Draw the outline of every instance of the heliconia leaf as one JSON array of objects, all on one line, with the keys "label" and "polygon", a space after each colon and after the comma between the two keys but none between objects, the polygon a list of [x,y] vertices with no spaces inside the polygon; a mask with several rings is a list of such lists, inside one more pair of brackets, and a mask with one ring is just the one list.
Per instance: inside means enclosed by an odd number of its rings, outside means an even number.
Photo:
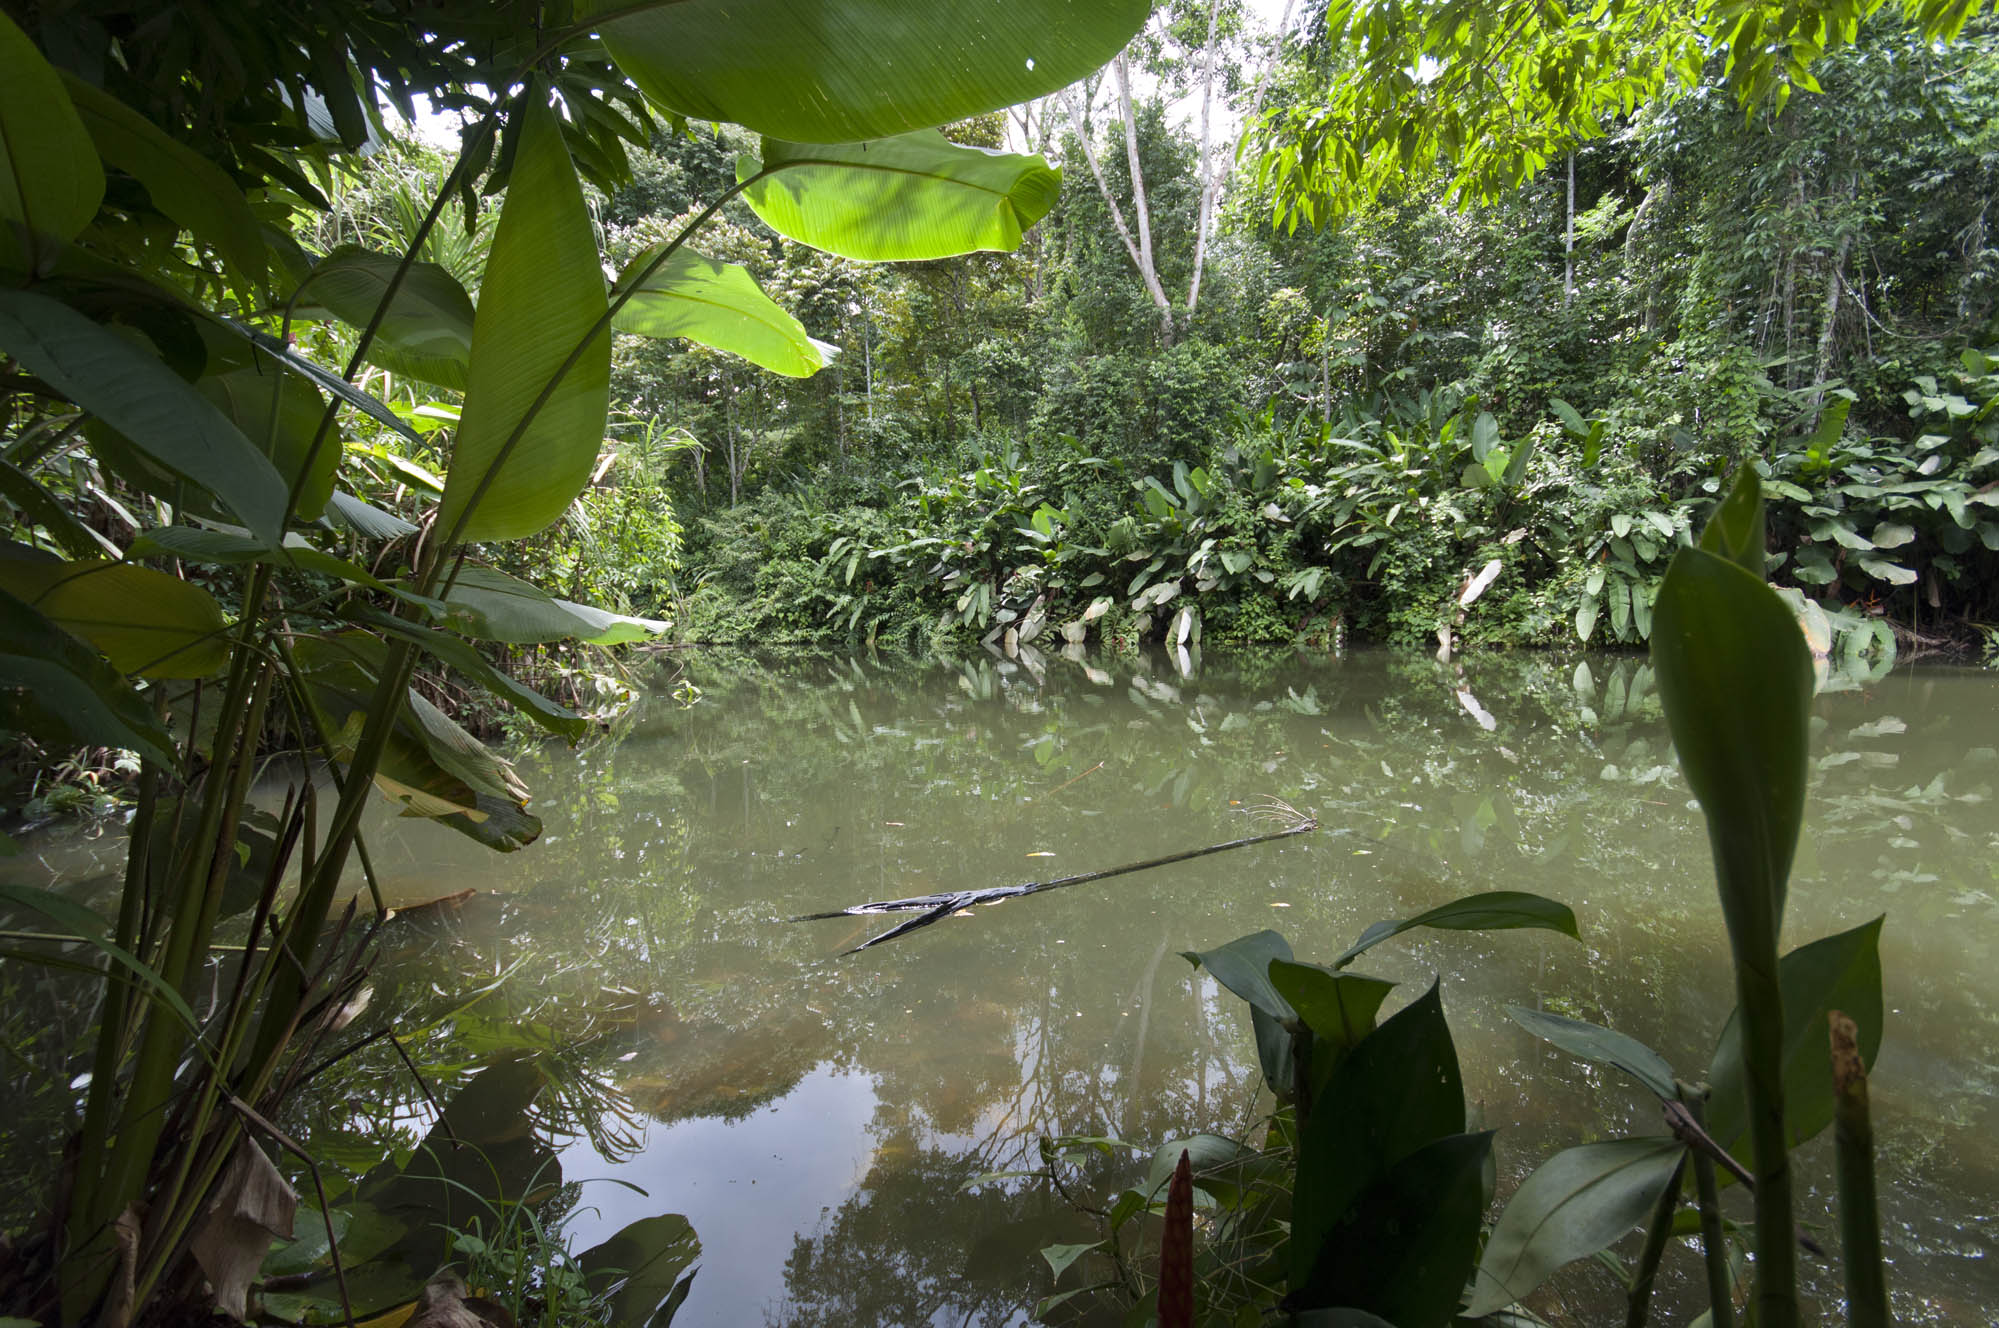
[{"label": "heliconia leaf", "polygon": [[1291,1285],[1296,1290],[1317,1277],[1325,1246],[1359,1197],[1398,1161],[1437,1139],[1462,1131],[1466,1119],[1461,1074],[1436,985],[1360,1041],[1333,1072],[1302,1130],[1292,1212]]},{"label": "heliconia leaf", "polygon": [[277,338],[229,319],[217,318],[218,322],[250,340],[256,348],[291,372],[303,376],[420,447],[424,439],[386,403],[372,394],[361,390],[337,374],[296,353]]},{"label": "heliconia leaf", "polygon": [[215,673],[227,665],[230,653],[226,619],[218,603],[204,589],[160,571],[103,559],[77,561],[0,558],[0,587],[65,630],[91,643],[124,673],[167,678],[198,678]]},{"label": "heliconia leaf", "polygon": [[803,141],[852,142],[948,123],[1045,95],[1093,73],[1123,48],[1149,15],[1152,0],[1019,0],[1000,6],[981,0],[692,0],[683,4],[637,7],[618,0],[587,0],[576,7],[579,19],[603,15],[596,28],[620,69],[655,102],[692,120],[730,121],[766,133]]},{"label": "heliconia leaf", "polygon": [[1758,474],[1752,467],[1745,465],[1740,470],[1729,491],[1711,514],[1699,540],[1699,548],[1737,564],[1761,582],[1765,571],[1766,528]]},{"label": "heliconia leaf", "polygon": [[296,486],[298,496],[292,515],[303,521],[316,520],[325,509],[341,457],[341,438],[331,428],[314,453],[313,449],[326,404],[307,378],[284,372],[261,354],[253,367],[238,368],[197,380],[194,387],[268,457],[288,486]]},{"label": "heliconia leaf", "polygon": [[482,286],[467,377],[466,398],[436,525],[448,542],[510,539],[535,534],[561,516],[588,481],[603,440],[609,402],[610,332],[598,326],[609,308],[591,219],[553,112],[531,88],[511,177]]},{"label": "heliconia leaf", "polygon": [[1486,1245],[1465,1317],[1474,1319],[1512,1304],[1534,1291],[1558,1268],[1608,1247],[1645,1220],[1674,1176],[1686,1147],[1668,1135],[1585,1145],[1557,1154],[1528,1177],[1506,1207]]},{"label": "heliconia leaf", "polygon": [[[766,296],[744,266],[711,260],[682,248],[648,275],[614,317],[613,326],[620,331],[658,338],[681,337],[740,356],[770,371],[794,377],[808,377],[830,363],[829,348],[811,338],[797,319]],[[615,290],[623,293],[654,260],[660,250],[653,248],[633,259],[619,278]]]},{"label": "heliconia leaf", "polygon": [[0,232],[21,228],[30,267],[38,269],[53,256],[40,253],[43,239],[64,243],[74,239],[95,216],[103,197],[105,182],[96,148],[54,69],[7,13],[0,12],[0,123]]},{"label": "heliconia leaf", "polygon": [[1217,982],[1256,1009],[1280,1021],[1295,1020],[1298,1014],[1272,983],[1269,968],[1272,959],[1291,960],[1292,951],[1287,941],[1277,932],[1267,929],[1238,939],[1216,949],[1200,952],[1186,951],[1181,954],[1192,963],[1207,970]]},{"label": "heliconia leaf", "polygon": [[267,253],[259,223],[242,191],[221,167],[163,131],[124,102],[64,70],[61,80],[103,161],[139,181],[159,211],[210,247],[251,282],[262,282],[267,269]]},{"label": "heliconia leaf", "polygon": [[1580,939],[1575,916],[1567,906],[1541,896],[1519,891],[1497,891],[1463,897],[1408,919],[1380,921],[1368,927],[1354,944],[1333,961],[1332,968],[1343,968],[1374,945],[1409,930],[1421,927],[1444,930],[1546,929]]},{"label": "heliconia leaf", "polygon": [[1620,1068],[1663,1100],[1670,1101],[1678,1098],[1678,1089],[1671,1066],[1653,1050],[1625,1034],[1584,1021],[1510,1004],[1506,1012],[1532,1034],[1580,1057]]},{"label": "heliconia leaf", "polygon": [[[1819,1133],[1833,1120],[1836,1095],[1825,1044],[1828,1012],[1839,1009],[1855,1022],[1864,1063],[1873,1064],[1882,1043],[1884,1006],[1879,940],[1883,919],[1877,918],[1863,925],[1798,947],[1779,960],[1779,979],[1783,1000],[1784,1025],[1782,1069],[1786,1135],[1793,1148]],[[1707,1108],[1707,1128],[1713,1139],[1748,1162],[1752,1153],[1742,1059],[1741,1013],[1733,1012],[1719,1039],[1707,1074],[1713,1093]]]},{"label": "heliconia leaf", "polygon": [[115,430],[148,458],[208,490],[257,535],[275,544],[281,532],[287,485],[276,469],[229,419],[157,358],[59,301],[27,291],[0,290],[0,350]]},{"label": "heliconia leaf", "polygon": [[[1725,919],[1738,956],[1773,951],[1779,934],[1789,871],[1802,818],[1814,681],[1810,653],[1790,607],[1753,571],[1704,547],[1676,551],[1655,602],[1650,655],[1680,765],[1706,816]],[[1742,533],[1761,526],[1761,519],[1729,513],[1738,533],[1716,541],[1742,552]],[[1725,518],[1719,511],[1709,530]]]},{"label": "heliconia leaf", "polygon": [[119,549],[95,530],[85,525],[60,501],[32,477],[10,463],[0,459],[0,495],[13,504],[28,526],[40,525],[63,551],[72,557],[83,558],[101,555],[118,556]]},{"label": "heliconia leaf", "polygon": [[578,1257],[578,1265],[592,1290],[610,1297],[610,1323],[638,1325],[666,1324],[654,1314],[675,1291],[681,1272],[700,1255],[701,1243],[688,1219],[676,1213],[639,1218]]},{"label": "heliconia leaf", "polygon": [[620,615],[552,597],[531,584],[490,568],[473,565],[462,568],[444,599],[444,624],[474,639],[526,644],[572,639],[599,645],[621,644],[654,638],[671,629],[667,622]]},{"label": "heliconia leaf", "polygon": [[76,747],[100,745],[131,750],[163,766],[172,766],[172,740],[151,707],[109,663],[20,598],[0,588],[0,726]]},{"label": "heliconia leaf", "polygon": [[1025,229],[1046,214],[1059,196],[1060,174],[1040,158],[954,145],[933,129],[890,138],[839,146],[763,139],[761,159],[745,157],[737,165],[738,180],[753,180],[743,195],[758,216],[783,235],[822,250],[864,261],[933,259],[984,250],[1009,251],[1017,247]]},{"label": "heliconia leaf", "polygon": [[[472,301],[449,271],[433,262],[411,262],[377,328],[366,358],[389,371],[461,391],[467,388],[467,367],[474,335],[475,313]],[[400,264],[399,257],[342,245],[315,266],[299,289],[305,306],[321,305],[346,324],[362,330],[374,319]]]},{"label": "heliconia leaf", "polygon": [[367,612],[364,619],[386,633],[411,641],[436,659],[482,684],[491,694],[506,701],[548,731],[575,741],[589,729],[588,719],[553,701],[486,661],[470,643],[458,637],[379,612]]},{"label": "heliconia leaf", "polygon": [[1337,972],[1320,966],[1273,958],[1267,966],[1271,984],[1293,1007],[1315,1036],[1315,1061],[1321,1050],[1330,1057],[1346,1051],[1374,1030],[1377,1010],[1395,983],[1362,975]]}]

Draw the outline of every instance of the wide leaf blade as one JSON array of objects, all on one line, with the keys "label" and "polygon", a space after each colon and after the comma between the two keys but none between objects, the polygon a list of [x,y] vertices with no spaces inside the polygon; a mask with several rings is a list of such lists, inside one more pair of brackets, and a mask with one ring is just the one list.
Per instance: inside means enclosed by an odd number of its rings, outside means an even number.
[{"label": "wide leaf blade", "polygon": [[620,615],[552,597],[531,584],[491,568],[472,566],[464,567],[444,598],[444,624],[474,639],[523,645],[573,639],[599,645],[621,644],[655,637],[670,629],[669,623]]},{"label": "wide leaf blade", "polygon": [[310,303],[323,306],[343,322],[360,330],[367,327],[388,297],[368,353],[370,361],[393,372],[461,391],[465,390],[476,315],[472,301],[449,271],[433,262],[411,262],[391,298],[388,293],[401,259],[354,246],[341,246],[315,266],[300,290]]},{"label": "wide leaf blade", "polygon": [[743,195],[760,218],[786,237],[842,256],[867,261],[935,259],[977,251],[1010,251],[1019,246],[1024,230],[1048,212],[1059,196],[1060,174],[1039,157],[1001,153],[953,144],[933,129],[891,138],[840,146],[764,139],[761,160],[746,157],[738,163],[738,180],[752,180]]},{"label": "wide leaf blade", "polygon": [[64,304],[36,293],[0,290],[0,349],[15,357],[23,367],[108,424],[148,458],[208,490],[259,536],[277,543],[287,494],[284,478],[235,425],[160,360]]},{"label": "wide leaf blade", "polygon": [[108,662],[19,598],[0,589],[0,726],[77,747],[101,745],[132,750],[163,766],[172,766],[172,740],[152,708]]},{"label": "wide leaf blade", "polygon": [[610,334],[600,326],[608,305],[591,218],[553,113],[540,98],[531,94],[509,184],[482,286],[468,371],[465,403],[438,517],[438,528],[449,542],[519,538],[536,533],[560,517],[587,483],[603,440],[609,401]]},{"label": "wide leaf blade", "polygon": [[0,67],[6,71],[0,82],[0,230],[11,230],[10,222],[25,230],[30,248],[42,237],[65,243],[74,239],[95,216],[103,196],[105,181],[96,150],[58,75],[26,35],[5,12],[0,12]]},{"label": "wide leaf blade", "polygon": [[1094,72],[1122,49],[1149,15],[1153,0],[1017,0],[1004,6],[976,0],[695,0],[670,5],[634,6],[622,0],[584,0],[578,17],[605,16],[598,30],[617,65],[654,101],[691,119],[735,122],[764,133],[805,141],[852,142],[948,123],[1045,95]]},{"label": "wide leaf blade", "polygon": [[0,558],[0,588],[26,603],[60,627],[96,647],[123,673],[165,678],[207,677],[227,666],[230,653],[226,617],[212,596],[200,587],[160,571],[102,559],[76,561]]},{"label": "wide leaf blade", "polygon": [[[1783,1072],[1786,1136],[1793,1147],[1818,1134],[1834,1119],[1835,1094],[1827,1043],[1827,1013],[1840,1010],[1856,1022],[1864,1064],[1873,1065],[1882,1041],[1884,1008],[1879,942],[1883,919],[1877,918],[1863,925],[1798,947],[1780,959],[1779,976],[1784,1009]],[[1707,1076],[1713,1092],[1707,1111],[1707,1129],[1717,1142],[1737,1155],[1752,1154],[1742,1059],[1742,1029],[1739,1011],[1733,1012],[1718,1041]]]},{"label": "wide leaf blade", "polygon": [[1685,1149],[1675,1138],[1662,1136],[1619,1140],[1567,1149],[1542,1165],[1521,1186],[1503,1212],[1487,1244],[1466,1317],[1474,1318],[1500,1310],[1530,1294],[1559,1267],[1608,1247],[1643,1221],[1672,1179]]},{"label": "wide leaf blade", "polygon": [[1394,936],[1413,929],[1470,930],[1547,929],[1579,940],[1579,930],[1572,910],[1557,902],[1528,892],[1498,891],[1463,897],[1407,919],[1386,920],[1370,925],[1354,944],[1333,961],[1333,968],[1343,968],[1371,947]]},{"label": "wide leaf blade", "polygon": [[681,337],[740,356],[770,371],[793,377],[809,377],[831,362],[822,344],[813,340],[798,320],[764,294],[744,266],[712,260],[681,248],[656,269],[638,280],[659,254],[657,247],[634,258],[616,282],[620,294],[637,282],[636,290],[615,316],[612,325],[620,331],[657,338]]},{"label": "wide leaf blade", "polygon": [[1579,1057],[1622,1069],[1664,1101],[1676,1100],[1679,1093],[1672,1068],[1659,1054],[1632,1037],[1598,1025],[1516,1005],[1509,1005],[1506,1012],[1529,1032]]},{"label": "wide leaf blade", "polygon": [[1216,981],[1256,1009],[1281,1022],[1295,1020],[1298,1014],[1272,983],[1268,967],[1273,959],[1291,960],[1292,951],[1287,941],[1277,932],[1266,929],[1208,951],[1181,953],[1192,963],[1207,970]]}]

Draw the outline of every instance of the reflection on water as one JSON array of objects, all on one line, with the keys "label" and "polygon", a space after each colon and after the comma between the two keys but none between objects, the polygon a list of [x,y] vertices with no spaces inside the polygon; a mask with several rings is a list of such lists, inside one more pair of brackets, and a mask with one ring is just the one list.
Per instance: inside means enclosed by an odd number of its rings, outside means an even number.
[{"label": "reflection on water", "polygon": [[[1571,1142],[1660,1126],[1636,1091],[1531,1039],[1503,1015],[1505,1002],[1537,1005],[1623,1028],[1697,1078],[1728,1008],[1728,968],[1699,819],[1673,766],[1647,671],[1638,661],[1358,656],[1339,660],[1287,656],[897,666],[843,660],[774,668],[695,658],[688,666],[705,699],[688,711],[661,700],[611,740],[578,754],[548,749],[523,763],[548,832],[530,851],[501,859],[432,826],[384,819],[370,833],[387,892],[403,904],[480,893],[403,916],[389,927],[371,1017],[396,1023],[447,1088],[502,1050],[541,1050],[554,1083],[538,1110],[558,1132],[574,1230],[586,1243],[648,1212],[684,1211],[704,1239],[704,1267],[681,1323],[1018,1323],[1051,1285],[1036,1250],[1090,1229],[1039,1184],[1006,1180],[959,1192],[978,1174],[1033,1167],[1042,1133],[1112,1134],[1148,1145],[1191,1128],[1244,1133],[1259,1111],[1246,1020],[1177,954],[1273,925],[1307,958],[1330,958],[1367,924],[1481,889],[1533,889],[1573,905],[1585,938],[1417,934],[1371,952],[1359,967],[1408,984],[1390,1007],[1440,973],[1467,1078],[1512,1179]],[[1786,934],[1795,945],[1886,912],[1887,1038],[1873,1081],[1898,1311],[1908,1322],[1974,1322],[1999,1295],[1991,1232],[1999,1195],[1995,1058],[1999,724],[1990,676],[1929,668],[1820,698],[1816,776]],[[882,920],[779,921],[874,899],[1063,876],[1256,833],[1238,807],[1274,794],[1320,815],[1318,833],[977,911],[856,957],[838,957]],[[357,1174],[388,1145],[408,1149],[427,1120],[393,1058],[362,1056],[320,1079],[308,1114],[316,1143]],[[1597,1323],[1618,1299],[1609,1275],[1572,1269],[1539,1304],[1544,1312]],[[1683,1251],[1665,1286],[1667,1322],[1685,1319],[1699,1275]],[[1820,1145],[1804,1154],[1808,1217],[1829,1202],[1830,1162]],[[88,853],[42,855],[69,878],[89,875]]]}]

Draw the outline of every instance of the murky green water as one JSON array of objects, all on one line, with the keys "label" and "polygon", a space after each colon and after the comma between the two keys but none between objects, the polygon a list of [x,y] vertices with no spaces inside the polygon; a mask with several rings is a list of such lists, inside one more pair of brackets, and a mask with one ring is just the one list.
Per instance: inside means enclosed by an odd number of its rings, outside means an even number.
[{"label": "murky green water", "polygon": [[[1038,1185],[959,1186],[979,1173],[1035,1165],[1036,1138],[1052,1132],[1111,1134],[1148,1145],[1196,1127],[1241,1134],[1260,1111],[1245,1016],[1177,955],[1268,926],[1285,932],[1302,958],[1331,958],[1369,923],[1484,889],[1533,889],[1574,906],[1584,943],[1542,933],[1415,935],[1374,950],[1358,967],[1405,983],[1391,1007],[1440,976],[1472,1097],[1499,1134],[1503,1190],[1560,1146],[1661,1127],[1638,1091],[1531,1040],[1502,1011],[1512,1001],[1616,1025],[1698,1078],[1732,1002],[1702,825],[1675,770],[1640,662],[1497,656],[1460,661],[1367,655],[1200,660],[1186,676],[1167,661],[899,666],[845,660],[768,669],[693,660],[699,705],[654,701],[610,743],[523,762],[549,830],[536,847],[504,859],[424,823],[385,821],[373,830],[375,860],[394,903],[481,892],[391,923],[367,1028],[390,1012],[446,1088],[504,1049],[542,1049],[559,1082],[543,1103],[585,1242],[649,1212],[685,1212],[702,1235],[704,1260],[682,1323],[892,1324],[1017,1322],[1050,1287],[1040,1245],[1094,1236]],[[1898,1313],[1909,1323],[1986,1323],[1999,1298],[1994,1226],[1999,1217],[1999,803],[1999,679],[1930,667],[1821,697],[1814,787],[1786,931],[1792,945],[1886,914],[1887,1037],[1872,1080]],[[882,922],[777,920],[873,899],[1054,877],[1255,833],[1240,807],[1274,794],[1320,815],[1318,833],[978,911],[858,956],[838,957]],[[410,1148],[428,1115],[386,1055],[321,1080],[312,1139],[336,1162],[360,1171],[389,1143]],[[1573,1323],[1604,1322],[1617,1293],[1606,1272],[1572,1269],[1536,1305]],[[1670,1256],[1665,1322],[1685,1322],[1698,1272],[1686,1251]],[[1803,1153],[1806,1216],[1824,1216],[1831,1170],[1822,1142]],[[88,876],[90,852],[53,845],[42,856],[68,877]]]}]

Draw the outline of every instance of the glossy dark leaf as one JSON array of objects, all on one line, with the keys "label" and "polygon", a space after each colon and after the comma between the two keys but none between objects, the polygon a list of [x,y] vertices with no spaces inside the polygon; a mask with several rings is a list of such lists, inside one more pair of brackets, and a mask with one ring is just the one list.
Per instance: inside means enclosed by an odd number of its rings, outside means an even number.
[{"label": "glossy dark leaf", "polygon": [[1272,983],[1268,968],[1273,959],[1291,960],[1292,952],[1288,942],[1277,932],[1266,929],[1206,952],[1181,952],[1192,963],[1207,970],[1221,985],[1262,1012],[1281,1022],[1295,1020],[1297,1014]]},{"label": "glossy dark leaf", "polygon": [[1445,930],[1549,929],[1579,940],[1575,915],[1567,906],[1528,892],[1498,891],[1463,897],[1411,918],[1378,922],[1367,928],[1358,940],[1334,961],[1333,968],[1343,968],[1374,945],[1409,930],[1424,927]]},{"label": "glossy dark leaf", "polygon": [[220,412],[160,360],[57,300],[25,291],[0,291],[0,346],[29,371],[102,420],[153,461],[209,491],[258,535],[275,544],[281,531],[287,485],[269,460]]},{"label": "glossy dark leaf", "polygon": [[1281,997],[1288,1001],[1315,1036],[1315,1057],[1322,1051],[1335,1055],[1348,1050],[1374,1030],[1376,1013],[1394,983],[1362,975],[1338,972],[1318,966],[1275,958],[1267,965],[1271,983]]},{"label": "glossy dark leaf", "polygon": [[1443,1014],[1438,988],[1434,983],[1429,991],[1380,1025],[1347,1054],[1315,1101],[1301,1136],[1292,1220],[1291,1277],[1294,1289],[1316,1275],[1323,1247],[1357,1198],[1396,1162],[1438,1138],[1462,1131],[1466,1122],[1464,1095],[1453,1041]]},{"label": "glossy dark leaf", "polygon": [[1558,1268],[1608,1247],[1644,1221],[1674,1176],[1685,1148],[1670,1135],[1619,1140],[1573,1148],[1556,1155],[1530,1175],[1507,1205],[1489,1239],[1479,1267],[1469,1318],[1497,1311],[1529,1295]]},{"label": "glossy dark leaf", "polygon": [[690,1263],[700,1256],[701,1244],[686,1217],[675,1214],[644,1218],[627,1225],[606,1240],[579,1255],[577,1263],[594,1292],[611,1295],[609,1322],[615,1328],[645,1328],[656,1311],[672,1293]]},{"label": "glossy dark leaf", "polygon": [[1322,1242],[1307,1279],[1286,1302],[1297,1308],[1337,1307],[1361,1310],[1397,1325],[1441,1325],[1452,1319],[1476,1259],[1484,1204],[1483,1173],[1491,1151],[1492,1133],[1450,1135],[1433,1140],[1389,1166],[1352,1204]]},{"label": "glossy dark leaf", "polygon": [[[1884,1011],[1879,945],[1882,917],[1857,927],[1798,947],[1780,960],[1779,975],[1784,1011],[1783,1084],[1787,1138],[1794,1147],[1822,1131],[1833,1120],[1835,1096],[1827,1045],[1828,1011],[1841,1010],[1856,1022],[1863,1063],[1873,1065],[1882,1044]],[[1743,1078],[1740,1015],[1735,1011],[1723,1029],[1707,1074],[1713,1095],[1707,1109],[1708,1133],[1747,1164],[1752,1155]]]},{"label": "glossy dark leaf", "polygon": [[1620,1068],[1663,1100],[1670,1101],[1678,1098],[1677,1084],[1671,1066],[1653,1050],[1628,1035],[1584,1021],[1509,1004],[1507,1014],[1533,1034],[1579,1057]]}]

